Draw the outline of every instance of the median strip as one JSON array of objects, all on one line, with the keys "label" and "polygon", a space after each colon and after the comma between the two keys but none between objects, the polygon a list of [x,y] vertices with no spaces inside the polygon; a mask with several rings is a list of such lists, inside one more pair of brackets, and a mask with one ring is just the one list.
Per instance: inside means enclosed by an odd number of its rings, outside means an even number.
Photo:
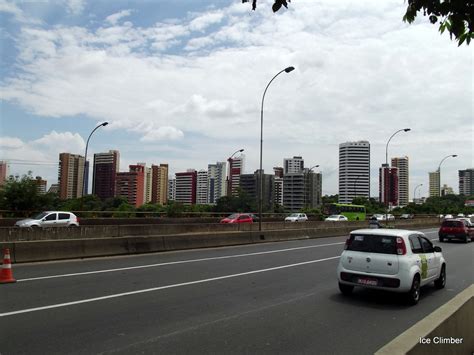
[{"label": "median strip", "polygon": [[6,317],[21,314],[34,312],[70,306],[87,303],[128,296],[174,288],[210,282],[220,280],[227,279],[249,275],[267,272],[289,268],[311,264],[332,260],[340,258],[339,256],[332,257],[285,265],[269,268],[234,274],[200,280],[151,288],[140,290],[127,292],[116,294],[93,298],[70,302],[63,303],[40,307],[26,309],[4,313],[0,313],[0,317]]}]

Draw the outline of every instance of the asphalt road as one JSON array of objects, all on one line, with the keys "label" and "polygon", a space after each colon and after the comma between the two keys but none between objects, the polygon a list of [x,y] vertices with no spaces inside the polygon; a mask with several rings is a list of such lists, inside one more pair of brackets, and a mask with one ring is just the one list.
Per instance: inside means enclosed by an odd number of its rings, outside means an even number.
[{"label": "asphalt road", "polygon": [[[143,354],[371,354],[474,282],[474,243],[434,243],[442,246],[447,265],[447,287],[441,291],[429,286],[423,288],[419,305],[409,307],[400,295],[370,290],[356,290],[352,296],[344,297],[339,293],[335,271],[345,238],[339,237],[221,248],[73,261],[14,265],[15,284],[0,285],[0,354],[96,354],[100,353]],[[424,230],[431,240],[437,237],[437,229]]]}]

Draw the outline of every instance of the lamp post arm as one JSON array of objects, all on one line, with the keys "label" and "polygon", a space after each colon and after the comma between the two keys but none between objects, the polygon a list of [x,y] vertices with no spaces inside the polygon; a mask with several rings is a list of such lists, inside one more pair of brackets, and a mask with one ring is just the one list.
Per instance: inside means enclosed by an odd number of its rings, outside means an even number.
[{"label": "lamp post arm", "polygon": [[392,135],[389,139],[386,145],[386,163],[388,166],[388,146],[391,140],[394,136],[400,132],[405,130],[406,129],[401,129],[399,130],[392,134]]}]

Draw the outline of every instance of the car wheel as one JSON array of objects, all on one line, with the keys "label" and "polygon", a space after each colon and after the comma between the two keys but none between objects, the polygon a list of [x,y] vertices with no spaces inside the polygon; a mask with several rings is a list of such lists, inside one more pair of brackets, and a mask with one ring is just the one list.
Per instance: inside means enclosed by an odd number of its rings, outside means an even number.
[{"label": "car wheel", "polygon": [[470,238],[467,234],[464,239],[464,243],[469,243],[470,242]]},{"label": "car wheel", "polygon": [[33,226],[30,226],[31,230],[35,231],[39,230],[39,226],[35,225],[31,225]]},{"label": "car wheel", "polygon": [[420,296],[420,279],[419,275],[415,275],[414,279],[413,280],[411,288],[408,294],[408,300],[409,304],[414,305],[418,303]]},{"label": "car wheel", "polygon": [[440,236],[439,235],[439,240],[440,242],[444,242],[444,237]]},{"label": "car wheel", "polygon": [[354,288],[354,286],[344,284],[340,283],[339,284],[339,288],[342,294],[346,295],[350,295],[352,292]]},{"label": "car wheel", "polygon": [[439,278],[434,281],[435,286],[437,289],[441,289],[445,287],[446,281],[446,270],[445,265],[443,265],[441,271]]}]

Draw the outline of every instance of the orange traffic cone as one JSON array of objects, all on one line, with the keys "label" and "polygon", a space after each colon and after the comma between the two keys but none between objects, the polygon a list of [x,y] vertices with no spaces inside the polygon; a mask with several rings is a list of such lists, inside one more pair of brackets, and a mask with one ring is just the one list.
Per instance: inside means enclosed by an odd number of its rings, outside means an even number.
[{"label": "orange traffic cone", "polygon": [[17,281],[13,277],[12,270],[11,268],[10,251],[7,247],[4,250],[4,258],[2,268],[0,272],[0,283],[13,283]]}]

